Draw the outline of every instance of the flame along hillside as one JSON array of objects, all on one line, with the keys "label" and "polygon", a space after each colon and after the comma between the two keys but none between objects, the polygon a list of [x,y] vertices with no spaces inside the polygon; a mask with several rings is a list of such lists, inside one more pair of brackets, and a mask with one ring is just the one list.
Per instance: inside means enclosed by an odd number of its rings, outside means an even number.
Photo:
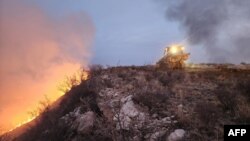
[{"label": "flame along hillside", "polygon": [[172,141],[180,139],[187,140],[223,140],[223,124],[250,124],[250,91],[249,87],[250,83],[250,65],[246,64],[237,65],[223,64],[190,64],[183,70],[171,70],[173,69],[160,70],[153,66],[139,66],[117,67],[104,68],[100,66],[95,66],[91,68],[88,80],[82,82],[78,85],[73,86],[57,103],[53,108],[48,106],[45,111],[36,118],[34,127],[26,125],[26,130],[19,135],[14,137],[12,133],[6,134],[0,140],[27,141],[54,141],[58,140],[63,141],[94,141],[98,140],[113,141],[118,140],[125,141],[130,140],[134,141],[147,140],[167,140]]},{"label": "flame along hillside", "polygon": [[[0,133],[0,135],[5,133],[6,134],[11,134],[14,136],[18,136],[18,135],[23,133],[24,129],[25,131],[27,127],[34,126],[35,124],[39,119],[39,115],[47,111],[49,109],[45,109],[49,107],[50,107],[50,109],[57,107],[59,102],[60,102],[62,97],[60,97],[56,100],[52,101],[45,95],[44,99],[40,101],[38,105],[33,111],[29,112],[29,116],[30,116],[28,119],[23,121],[19,123],[13,128],[7,131],[1,131],[4,133]],[[58,86],[58,93],[61,93],[62,96],[67,92],[74,86],[78,85],[83,81],[87,80],[88,78],[89,73],[88,71],[84,69],[81,69],[77,71],[69,77],[65,77],[67,78]]]}]

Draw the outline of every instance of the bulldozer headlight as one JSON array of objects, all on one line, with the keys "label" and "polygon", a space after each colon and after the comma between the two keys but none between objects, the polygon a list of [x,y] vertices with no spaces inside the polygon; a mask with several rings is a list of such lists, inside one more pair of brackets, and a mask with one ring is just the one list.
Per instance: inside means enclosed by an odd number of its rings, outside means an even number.
[{"label": "bulldozer headlight", "polygon": [[171,55],[172,54],[176,54],[178,51],[177,47],[171,47],[170,50]]}]

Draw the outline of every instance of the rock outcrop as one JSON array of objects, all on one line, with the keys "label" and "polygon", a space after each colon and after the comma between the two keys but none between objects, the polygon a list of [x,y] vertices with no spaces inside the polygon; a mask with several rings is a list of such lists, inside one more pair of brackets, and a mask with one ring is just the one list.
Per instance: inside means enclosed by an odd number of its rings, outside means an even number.
[{"label": "rock outcrop", "polygon": [[181,141],[183,138],[185,134],[185,131],[182,129],[177,129],[169,135],[167,139],[167,141]]},{"label": "rock outcrop", "polygon": [[76,129],[79,134],[86,134],[92,131],[93,125],[94,127],[95,117],[95,113],[91,111],[89,111],[83,114],[81,114],[77,116],[75,121],[73,123],[71,127],[73,128],[71,129]]}]

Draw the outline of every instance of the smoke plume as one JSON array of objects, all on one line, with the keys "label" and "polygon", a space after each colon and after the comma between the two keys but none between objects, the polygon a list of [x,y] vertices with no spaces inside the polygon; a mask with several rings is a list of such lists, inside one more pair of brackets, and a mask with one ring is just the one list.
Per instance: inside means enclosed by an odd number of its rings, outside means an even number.
[{"label": "smoke plume", "polygon": [[172,1],[168,0],[164,2],[166,2],[168,6],[167,13],[168,18],[172,20],[178,21],[186,33],[189,44],[194,45],[199,45],[204,46],[212,62],[224,63],[228,62],[232,63],[249,62],[250,60],[250,19],[250,0],[186,0],[182,0]]},{"label": "smoke plume", "polygon": [[11,128],[20,122],[27,119],[28,115],[27,112],[33,110],[37,107],[37,103],[46,95],[51,99],[54,100],[60,96],[60,95],[57,91],[59,83],[64,80],[65,76],[73,73],[81,66],[86,67],[90,56],[90,48],[94,33],[94,28],[89,17],[84,13],[77,13],[56,19],[50,18],[40,7],[30,4],[22,3],[18,0],[1,0],[0,9],[0,91],[0,125],[7,129]]}]

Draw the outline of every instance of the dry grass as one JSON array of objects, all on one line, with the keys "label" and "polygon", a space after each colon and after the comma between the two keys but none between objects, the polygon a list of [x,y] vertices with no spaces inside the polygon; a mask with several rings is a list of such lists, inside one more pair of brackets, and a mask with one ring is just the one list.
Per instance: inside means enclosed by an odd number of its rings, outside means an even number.
[{"label": "dry grass", "polygon": [[[187,131],[186,138],[188,140],[206,141],[211,140],[223,140],[223,124],[250,124],[250,92],[250,82],[244,73],[239,72],[217,71],[193,71],[189,72],[174,70],[159,71],[151,66],[114,67],[105,69],[99,65],[95,65],[90,68],[90,79],[73,88],[65,95],[60,104],[60,109],[48,110],[42,114],[39,126],[33,128],[23,135],[18,141],[45,140],[67,140],[75,138],[75,141],[86,140],[102,140],[106,141],[117,140],[128,140],[136,134],[140,135],[141,139],[145,140],[144,136],[149,133],[148,129],[140,129],[138,134],[135,130],[123,131],[117,131],[114,123],[109,122],[102,114],[97,104],[96,99],[100,90],[107,88],[121,90],[121,98],[128,94],[133,94],[133,99],[134,103],[145,111],[148,111],[151,116],[156,113],[159,119],[167,116],[176,115],[174,120],[178,120],[178,123],[169,125],[169,131],[178,128],[182,128]],[[80,105],[82,113],[89,110],[94,111],[98,116],[94,129],[90,134],[83,135],[77,135],[76,131],[71,131],[68,126],[59,122],[58,119],[73,110]],[[180,111],[177,106],[183,104],[183,109]],[[133,88],[125,89],[129,84]],[[45,132],[48,128],[50,132]]]}]

